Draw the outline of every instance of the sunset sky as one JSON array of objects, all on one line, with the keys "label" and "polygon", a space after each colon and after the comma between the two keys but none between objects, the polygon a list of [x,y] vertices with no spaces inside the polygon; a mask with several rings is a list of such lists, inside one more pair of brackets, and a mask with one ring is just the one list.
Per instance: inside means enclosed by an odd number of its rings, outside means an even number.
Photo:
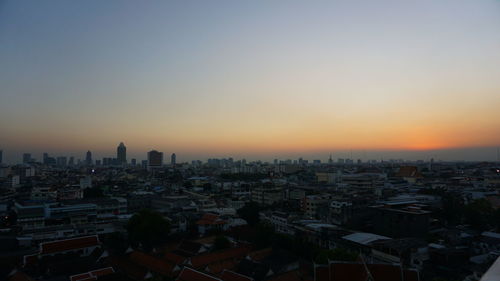
[{"label": "sunset sky", "polygon": [[332,1],[232,1],[166,1],[37,1],[0,1],[0,147],[9,162],[20,162],[22,152],[31,152],[38,160],[45,151],[54,156],[70,154],[82,159],[86,150],[94,151],[95,158],[113,155],[119,142],[123,141],[128,147],[130,157],[145,158],[145,152],[153,148],[168,153],[176,152],[180,161],[213,157],[245,157],[249,159],[265,159],[297,157],[327,159],[331,152],[335,158],[347,157],[352,149],[355,158],[378,159],[385,157],[419,159],[432,157],[445,160],[497,160],[496,147],[500,146],[500,0]]}]

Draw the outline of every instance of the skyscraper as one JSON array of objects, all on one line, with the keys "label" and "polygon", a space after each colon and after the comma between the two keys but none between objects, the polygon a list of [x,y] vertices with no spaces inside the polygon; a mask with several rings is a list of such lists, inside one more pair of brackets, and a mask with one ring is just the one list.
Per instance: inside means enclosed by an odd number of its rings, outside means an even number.
[{"label": "skyscraper", "polygon": [[151,150],[153,151],[148,152],[147,156],[148,160],[148,168],[158,168],[162,166],[163,162],[163,153],[155,150]]},{"label": "skyscraper", "polygon": [[0,150],[0,165],[2,163],[3,159],[3,150]]},{"label": "skyscraper", "polygon": [[85,161],[86,165],[92,165],[93,163],[92,159],[92,155],[90,151],[87,151]]},{"label": "skyscraper", "polygon": [[127,163],[126,152],[126,147],[122,141],[117,148],[117,160],[119,164],[125,164]]},{"label": "skyscraper", "polygon": [[171,156],[171,165],[174,166],[176,165],[176,155],[174,152]]},{"label": "skyscraper", "polygon": [[23,164],[28,164],[31,160],[31,154],[29,153],[24,153],[23,156]]}]

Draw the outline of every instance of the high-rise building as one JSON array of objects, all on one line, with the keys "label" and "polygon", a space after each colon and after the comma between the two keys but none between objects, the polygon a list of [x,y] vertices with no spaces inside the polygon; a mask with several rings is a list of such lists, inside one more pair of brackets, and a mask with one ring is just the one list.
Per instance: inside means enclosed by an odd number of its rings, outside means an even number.
[{"label": "high-rise building", "polygon": [[119,164],[125,164],[127,163],[126,152],[126,147],[122,141],[117,148],[117,160]]},{"label": "high-rise building", "polygon": [[0,150],[0,165],[3,161],[3,150]]},{"label": "high-rise building", "polygon": [[74,164],[74,158],[72,155],[69,159],[68,165],[71,166],[75,165]]},{"label": "high-rise building", "polygon": [[131,164],[132,166],[136,166],[137,164],[137,160],[134,158],[131,159]]},{"label": "high-rise building", "polygon": [[161,167],[163,163],[163,153],[155,150],[151,150],[153,151],[148,152],[147,156],[148,162],[148,168],[154,168]]},{"label": "high-rise building", "polygon": [[85,160],[85,164],[87,165],[91,165],[93,164],[92,157],[92,153],[89,151],[87,151]]},{"label": "high-rise building", "polygon": [[62,167],[68,166],[67,165],[67,157],[63,156],[59,156],[61,157],[57,157],[56,162],[57,162],[57,166]]},{"label": "high-rise building", "polygon": [[50,157],[48,153],[43,153],[43,164],[46,165],[56,165],[56,159],[54,157]]},{"label": "high-rise building", "polygon": [[174,152],[171,156],[171,165],[174,166],[176,165],[176,155]]},{"label": "high-rise building", "polygon": [[31,154],[29,153],[23,153],[23,164],[28,164],[31,160]]}]

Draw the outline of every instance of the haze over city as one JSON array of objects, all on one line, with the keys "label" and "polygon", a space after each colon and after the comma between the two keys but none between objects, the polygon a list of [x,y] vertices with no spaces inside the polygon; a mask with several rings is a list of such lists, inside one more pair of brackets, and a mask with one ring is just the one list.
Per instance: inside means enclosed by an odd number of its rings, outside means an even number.
[{"label": "haze over city", "polygon": [[85,1],[74,3],[67,1],[4,1],[0,4],[0,147],[4,152],[4,162],[18,163],[25,151],[39,156],[44,152],[82,157],[88,149],[97,157],[109,156],[120,141],[127,143],[131,156],[144,160],[146,151],[153,149],[178,154],[180,161],[213,157],[229,157],[270,160],[276,158],[314,158],[326,160],[331,152],[335,157],[347,157],[352,149],[355,158],[368,159],[388,158],[462,160],[497,160],[497,148],[500,144],[500,33],[500,1],[432,1],[394,1],[274,1],[268,2],[212,1],[152,1],[147,3],[130,1]]}]

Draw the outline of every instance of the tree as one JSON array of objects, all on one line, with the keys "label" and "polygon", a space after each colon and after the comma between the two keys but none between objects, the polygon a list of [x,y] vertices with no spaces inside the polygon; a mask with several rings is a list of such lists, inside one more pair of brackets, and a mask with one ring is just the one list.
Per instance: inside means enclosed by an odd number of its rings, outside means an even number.
[{"label": "tree", "polygon": [[217,236],[214,241],[214,246],[215,250],[220,250],[229,248],[231,246],[231,242],[224,236]]},{"label": "tree", "polygon": [[356,261],[358,255],[355,253],[343,248],[336,248],[333,250],[321,250],[315,259],[315,262],[321,264],[327,264],[328,260],[341,261]]},{"label": "tree", "polygon": [[472,202],[465,207],[465,221],[469,224],[475,229],[482,231],[489,227],[494,215],[494,210],[491,206],[490,202],[485,199],[479,199]]},{"label": "tree", "polygon": [[110,234],[106,237],[104,237],[103,242],[110,251],[112,253],[116,255],[120,255],[124,253],[125,253],[126,250],[128,245],[126,240],[123,234],[119,232],[115,232]]},{"label": "tree", "polygon": [[132,244],[141,244],[145,251],[149,251],[164,242],[166,242],[170,231],[170,224],[160,213],[147,209],[143,209],[134,215],[129,221],[127,227],[129,238]]},{"label": "tree", "polygon": [[101,188],[97,187],[92,187],[84,189],[83,193],[83,197],[86,198],[94,198],[103,197],[103,191]]},{"label": "tree", "polygon": [[464,206],[463,201],[460,195],[449,193],[447,193],[442,196],[442,215],[445,220],[451,225],[455,225],[460,223],[462,219]]},{"label": "tree", "polygon": [[259,204],[255,202],[248,202],[241,208],[237,210],[238,215],[246,221],[251,226],[256,226],[260,219],[259,216],[260,207],[259,209]]}]

